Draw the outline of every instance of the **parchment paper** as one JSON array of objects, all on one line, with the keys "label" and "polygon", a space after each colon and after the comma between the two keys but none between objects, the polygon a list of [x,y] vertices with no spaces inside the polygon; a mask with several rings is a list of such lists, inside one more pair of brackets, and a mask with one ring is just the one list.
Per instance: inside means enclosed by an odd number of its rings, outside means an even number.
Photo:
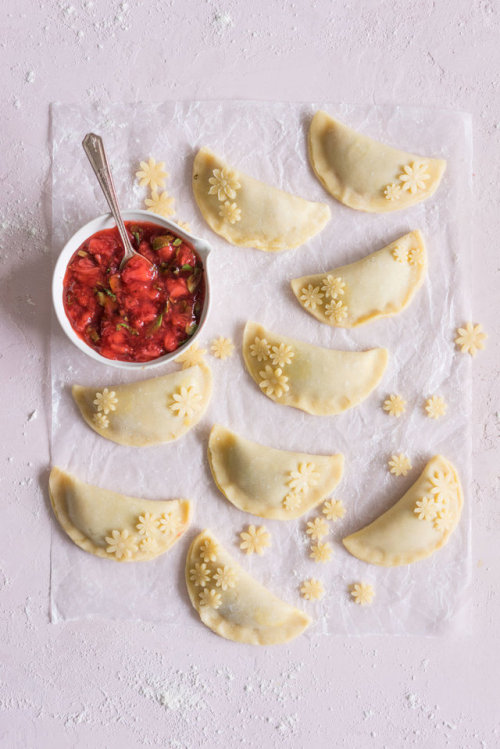
[{"label": "parchment paper", "polygon": [[[360,634],[364,633],[435,634],[461,622],[470,566],[469,518],[471,381],[469,358],[456,352],[453,342],[455,328],[470,318],[468,275],[471,208],[471,129],[469,116],[448,111],[395,107],[349,106],[328,102],[309,104],[249,102],[171,102],[160,104],[113,105],[105,110],[55,104],[52,109],[53,167],[53,260],[74,231],[106,208],[80,144],[86,131],[103,134],[122,207],[142,207],[145,194],[133,181],[140,160],[150,156],[166,162],[170,176],[166,188],[176,197],[177,217],[190,223],[195,234],[206,237],[214,247],[211,270],[213,306],[202,345],[219,335],[233,337],[237,353],[227,362],[209,357],[215,380],[212,402],[202,422],[179,442],[140,450],[115,445],[92,432],[80,417],[69,393],[73,383],[103,387],[143,377],[94,363],[71,345],[54,319],[52,339],[52,462],[83,480],[113,490],[151,499],[189,497],[196,507],[191,531],[168,553],[149,563],[123,564],[97,559],[74,546],[53,520],[51,607],[53,621],[97,617],[155,621],[190,638],[203,626],[192,611],[185,592],[183,566],[187,547],[196,532],[208,526],[249,572],[278,595],[310,612],[316,621],[309,633]],[[209,429],[217,421],[249,438],[277,448],[324,454],[343,452],[346,460],[344,478],[335,493],[347,506],[346,518],[332,525],[333,560],[323,566],[309,559],[304,523],[317,512],[295,522],[264,521],[235,509],[216,489],[205,458]],[[409,210],[383,215],[363,214],[340,205],[325,192],[307,164],[306,133],[310,118],[319,106],[367,134],[417,154],[446,157],[449,166],[435,197]],[[380,387],[362,405],[336,417],[317,417],[275,404],[261,394],[245,370],[241,355],[242,329],[250,318],[276,331],[326,347],[353,350],[384,346],[390,350],[390,362]],[[330,203],[333,217],[322,233],[299,249],[275,254],[233,247],[210,231],[198,211],[189,186],[193,156],[205,144],[243,171],[306,198]],[[347,331],[323,326],[300,308],[290,290],[289,279],[351,262],[418,227],[424,233],[429,253],[429,277],[409,308],[400,315]],[[389,508],[416,479],[427,460],[440,451],[458,466],[466,497],[462,519],[449,544],[428,560],[400,568],[370,566],[349,555],[339,540]],[[246,557],[239,551],[237,534],[247,523],[265,524],[272,535],[272,548],[262,557]],[[358,607],[349,599],[348,584],[359,581],[372,582],[377,593],[372,607]],[[308,603],[299,598],[299,582],[311,576],[322,579],[327,592],[321,603]],[[437,422],[424,416],[423,401],[432,394],[441,394],[449,404],[447,416]],[[388,474],[387,459],[399,450],[410,456],[414,469],[403,479]],[[394,391],[407,399],[407,413],[397,421],[380,408],[385,397]],[[177,368],[172,364],[153,372],[154,376]]]}]

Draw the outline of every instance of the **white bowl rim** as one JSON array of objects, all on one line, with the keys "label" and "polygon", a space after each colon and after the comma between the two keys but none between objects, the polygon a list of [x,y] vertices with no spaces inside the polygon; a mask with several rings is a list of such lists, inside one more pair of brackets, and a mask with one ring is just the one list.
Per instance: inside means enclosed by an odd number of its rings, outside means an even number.
[{"label": "white bowl rim", "polygon": [[204,305],[197,330],[184,344],[174,351],[147,362],[131,362],[109,359],[101,355],[85,343],[73,329],[65,313],[63,301],[63,281],[67,265],[73,254],[83,242],[97,232],[115,226],[114,219],[110,213],[103,214],[91,220],[77,230],[66,243],[59,254],[55,264],[52,279],[52,300],[56,316],[65,334],[78,349],[91,358],[105,365],[122,369],[136,370],[149,369],[163,365],[174,359],[191,346],[201,333],[208,316],[210,299],[208,260],[212,247],[205,239],[200,238],[181,228],[174,222],[152,212],[142,209],[130,209],[121,212],[125,221],[142,221],[157,224],[169,230],[183,239],[194,248],[203,260],[205,275],[205,296]]}]

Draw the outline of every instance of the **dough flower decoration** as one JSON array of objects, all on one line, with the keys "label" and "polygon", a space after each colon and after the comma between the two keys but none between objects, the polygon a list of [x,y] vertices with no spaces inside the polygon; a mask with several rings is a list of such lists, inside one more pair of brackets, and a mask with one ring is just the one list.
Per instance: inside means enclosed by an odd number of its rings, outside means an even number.
[{"label": "dough flower decoration", "polygon": [[429,480],[431,485],[430,490],[429,489],[431,495],[435,496],[440,503],[444,504],[451,500],[453,500],[456,495],[456,483],[451,473],[446,473],[439,470],[434,471]]},{"label": "dough flower decoration", "polygon": [[311,539],[319,541],[328,534],[329,530],[328,524],[325,519],[321,517],[318,517],[313,520],[308,521],[306,527],[306,533]]},{"label": "dough flower decoration", "polygon": [[158,521],[158,526],[160,531],[165,534],[173,534],[177,532],[179,528],[179,523],[177,518],[173,514],[169,513],[163,513],[160,517]]},{"label": "dough flower decoration", "polygon": [[239,535],[241,540],[239,548],[247,554],[251,554],[255,553],[262,555],[265,549],[271,545],[271,537],[267,530],[262,526],[249,525],[246,531],[242,531]]},{"label": "dough flower decoration", "polygon": [[425,182],[429,180],[430,176],[428,172],[428,165],[425,161],[417,160],[408,165],[404,166],[399,178],[403,190],[408,191],[412,194],[416,194],[419,190],[427,188]]},{"label": "dough flower decoration", "polygon": [[466,322],[465,327],[457,328],[457,336],[454,341],[456,345],[462,353],[467,353],[474,357],[478,350],[483,350],[485,347],[485,342],[487,335],[482,329],[481,323],[475,325],[471,322]]},{"label": "dough flower decoration", "polygon": [[231,357],[234,351],[234,345],[230,338],[219,336],[218,338],[213,340],[210,348],[212,355],[216,358],[223,360]]},{"label": "dough flower decoration", "polygon": [[152,191],[154,191],[165,186],[165,179],[168,175],[164,168],[166,163],[162,162],[156,162],[154,158],[151,158],[147,161],[140,161],[140,170],[136,172],[136,176],[139,181],[139,186],[144,187],[149,186]]},{"label": "dough flower decoration", "polygon": [[406,401],[400,395],[396,394],[392,394],[383,402],[383,410],[387,412],[390,415],[398,418],[405,412],[406,408]]},{"label": "dough flower decoration", "polygon": [[346,284],[341,277],[336,277],[332,275],[328,275],[323,279],[322,284],[321,291],[323,291],[326,297],[333,299],[337,299],[339,296],[344,295],[345,289]]},{"label": "dough flower decoration", "polygon": [[183,229],[187,232],[191,232],[191,226],[188,222],[182,221],[177,221],[177,226],[178,224],[179,228]]},{"label": "dough flower decoration", "polygon": [[426,413],[428,417],[433,419],[437,419],[445,415],[447,409],[447,405],[445,401],[441,396],[434,395],[427,399],[424,406]]},{"label": "dough flower decoration", "polygon": [[218,609],[222,603],[222,598],[221,593],[213,589],[206,589],[206,588],[199,593],[199,601],[201,606],[206,606],[214,609]]},{"label": "dough flower decoration", "polygon": [[307,309],[315,310],[318,305],[321,305],[323,297],[324,296],[321,292],[319,286],[314,287],[311,283],[309,285],[301,290],[300,296],[300,300]]},{"label": "dough flower decoration", "polygon": [[191,581],[196,587],[200,587],[204,588],[210,580],[211,575],[210,571],[207,566],[205,562],[196,562],[189,572],[189,576]]},{"label": "dough flower decoration", "polygon": [[142,515],[139,515],[137,525],[136,523],[136,528],[140,536],[150,536],[154,531],[158,529],[158,519],[150,513],[146,512]]},{"label": "dough flower decoration", "polygon": [[117,560],[126,559],[130,559],[134,553],[138,551],[138,549],[135,538],[127,529],[123,530],[111,530],[111,536],[105,537],[105,540],[108,545],[106,549],[107,553],[114,555]]},{"label": "dough flower decoration", "polygon": [[449,530],[453,524],[454,520],[454,516],[449,509],[450,508],[444,507],[439,510],[434,520],[433,527],[437,530],[441,532]]},{"label": "dough flower decoration", "polygon": [[321,581],[313,578],[304,581],[301,586],[300,589],[301,596],[306,600],[310,601],[320,599],[324,596],[324,589],[323,585]]},{"label": "dough flower decoration", "polygon": [[283,374],[282,368],[279,367],[273,370],[270,365],[266,365],[265,369],[259,372],[259,376],[262,378],[258,386],[269,396],[282,397],[283,394],[289,390],[288,377]]},{"label": "dough flower decoration", "polygon": [[311,462],[312,463],[299,463],[296,470],[289,471],[290,478],[287,483],[290,488],[295,492],[304,492],[311,487],[317,485],[320,477],[315,464]]},{"label": "dough flower decoration", "polygon": [[277,345],[272,346],[270,356],[272,363],[275,367],[279,367],[283,368],[285,365],[290,364],[292,359],[294,356],[294,352],[291,346],[284,343],[280,343],[278,347]]},{"label": "dough flower decoration", "polygon": [[439,506],[432,496],[425,495],[417,500],[413,511],[417,516],[419,520],[431,521],[434,520],[438,512]]},{"label": "dough flower decoration", "polygon": [[151,198],[146,198],[145,203],[148,211],[153,212],[164,217],[169,217],[175,214],[174,205],[174,198],[165,191],[159,193],[154,189],[151,194]]},{"label": "dough flower decoration", "polygon": [[172,400],[169,407],[172,412],[179,417],[190,418],[199,408],[201,404],[202,398],[193,385],[189,385],[187,386],[180,386],[177,393],[172,394]]},{"label": "dough flower decoration", "polygon": [[213,176],[208,179],[209,183],[211,186],[208,191],[209,195],[217,194],[218,200],[222,202],[226,201],[226,198],[234,200],[236,196],[236,191],[241,188],[241,184],[238,181],[234,172],[227,168],[215,169],[211,172]]},{"label": "dough flower decoration", "polygon": [[155,551],[158,545],[156,539],[150,536],[145,536],[140,540],[139,547],[140,551],[146,553],[150,553]]},{"label": "dough flower decoration", "polygon": [[341,300],[337,301],[333,300],[325,306],[325,315],[333,320],[338,323],[342,322],[348,315],[348,308]]},{"label": "dough flower decoration", "polygon": [[391,202],[399,200],[401,198],[402,190],[402,186],[396,183],[392,183],[387,185],[383,190],[384,197]]},{"label": "dough flower decoration", "polygon": [[408,251],[406,248],[399,245],[397,245],[392,249],[391,253],[394,259],[398,262],[403,263],[408,262],[409,257],[408,256]]},{"label": "dough flower decoration", "polygon": [[92,419],[98,428],[105,429],[109,427],[109,420],[107,416],[100,412],[98,412],[93,414]]},{"label": "dough flower decoration", "polygon": [[237,206],[236,202],[225,201],[219,208],[219,215],[230,224],[235,224],[241,220],[241,209]]},{"label": "dough flower decoration", "polygon": [[216,571],[213,576],[216,587],[221,588],[222,591],[225,591],[231,588],[235,587],[237,580],[237,575],[233,567],[226,566],[221,567],[217,567]]},{"label": "dough flower decoration", "polygon": [[340,520],[344,517],[346,512],[344,504],[341,500],[329,499],[329,500],[324,501],[322,511],[325,516],[327,520],[334,521]]},{"label": "dough flower decoration", "polygon": [[388,465],[390,473],[396,476],[406,476],[406,475],[412,467],[410,459],[404,454],[397,455],[393,455],[389,461],[388,460]]},{"label": "dough flower decoration", "polygon": [[300,506],[302,502],[302,498],[300,494],[293,492],[289,492],[284,498],[282,502],[283,507],[288,511],[296,511]]},{"label": "dough flower decoration", "polygon": [[309,556],[317,563],[325,563],[330,560],[333,552],[331,545],[327,542],[323,543],[319,542],[311,546]]},{"label": "dough flower decoration", "polygon": [[359,605],[369,605],[372,603],[375,593],[373,586],[368,583],[359,582],[361,583],[355,583],[350,586],[350,594],[354,602]]},{"label": "dough flower decoration", "polygon": [[200,546],[199,551],[201,559],[206,563],[215,562],[217,558],[217,545],[210,539],[206,539]]},{"label": "dough flower decoration", "polygon": [[118,403],[118,399],[116,395],[115,391],[110,391],[107,387],[101,392],[96,392],[95,398],[93,403],[96,407],[98,412],[101,412],[106,415],[110,413],[110,411],[115,411]]},{"label": "dough flower decoration", "polygon": [[423,265],[424,261],[424,254],[423,250],[421,246],[415,246],[410,249],[408,253],[408,261],[410,265]]},{"label": "dough flower decoration", "polygon": [[175,359],[176,363],[182,364],[182,369],[186,369],[199,364],[203,363],[203,358],[206,353],[206,349],[200,349],[195,342],[191,347],[181,354]]},{"label": "dough flower decoration", "polygon": [[260,338],[256,336],[253,343],[249,347],[251,356],[256,358],[259,363],[268,359],[270,354],[270,346],[265,338]]}]

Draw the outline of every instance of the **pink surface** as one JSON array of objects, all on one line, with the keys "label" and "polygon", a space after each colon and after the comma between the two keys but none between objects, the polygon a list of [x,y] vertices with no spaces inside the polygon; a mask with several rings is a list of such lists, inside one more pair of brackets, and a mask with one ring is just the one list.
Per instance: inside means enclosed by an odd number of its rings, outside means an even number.
[{"label": "pink surface", "polygon": [[[2,355],[0,364],[4,395],[0,403],[2,513],[0,555],[0,745],[10,747],[164,746],[168,747],[301,746],[392,747],[495,747],[499,742],[497,701],[500,667],[498,645],[498,514],[494,505],[498,492],[498,448],[497,261],[500,106],[498,98],[500,7],[488,1],[327,3],[271,3],[154,2],[136,6],[113,2],[46,3],[37,7],[8,0],[5,8],[0,56],[4,73],[0,239]],[[472,111],[475,137],[475,217],[473,229],[473,320],[482,322],[489,334],[488,347],[473,363],[475,390],[472,512],[474,580],[473,635],[440,639],[406,638],[303,638],[278,649],[256,649],[220,641],[200,625],[198,641],[171,640],[168,629],[153,625],[102,621],[51,625],[48,621],[49,552],[52,521],[45,492],[49,455],[43,396],[47,382],[49,302],[49,101],[79,102],[205,98],[321,99],[427,105]],[[72,175],[67,188],[78,194],[78,183]]]}]

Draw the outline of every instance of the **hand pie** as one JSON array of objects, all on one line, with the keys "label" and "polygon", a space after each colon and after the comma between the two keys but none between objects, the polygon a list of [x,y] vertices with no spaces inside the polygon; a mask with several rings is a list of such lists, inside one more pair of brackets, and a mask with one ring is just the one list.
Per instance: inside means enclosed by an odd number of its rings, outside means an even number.
[{"label": "hand pie", "polygon": [[205,364],[200,364],[159,377],[128,384],[99,389],[75,385],[72,389],[73,397],[86,423],[101,436],[119,444],[142,447],[176,440],[197,424],[205,412],[211,397],[212,387],[211,369]]},{"label": "hand pie", "polygon": [[270,332],[257,323],[249,322],[245,326],[243,342],[243,355],[246,366],[250,374],[265,395],[275,402],[294,407],[315,415],[331,415],[340,413],[357,405],[366,398],[379,383],[387,366],[388,352],[383,348],[372,349],[364,352],[348,352],[322,348]]},{"label": "hand pie", "polygon": [[311,623],[309,616],[279,599],[245,572],[220,545],[210,531],[205,530],[194,539],[187,554],[185,575],[189,598],[204,624],[218,635],[237,642],[260,645],[267,645],[285,643],[300,635]]},{"label": "hand pie", "polygon": [[453,464],[442,456],[438,454],[430,460],[417,480],[396,504],[367,526],[343,539],[343,544],[352,555],[368,563],[386,566],[396,566],[409,564],[428,557],[447,543],[460,518],[463,502],[463,496],[459,478]]},{"label": "hand pie", "polygon": [[354,209],[372,212],[386,212],[407,208],[428,198],[436,191],[446,167],[446,161],[442,159],[426,158],[401,151],[376,141],[349,128],[322,111],[318,111],[313,118],[309,130],[308,141],[310,162],[317,176],[327,191],[340,202]]},{"label": "hand pie", "polygon": [[200,211],[211,229],[232,244],[272,252],[296,248],[321,231],[330,218],[330,209],[326,204],[307,201],[257,180],[228,166],[207,148],[202,148],[195,157],[193,168],[193,192]]},{"label": "hand pie", "polygon": [[217,424],[211,430],[208,445],[208,455],[210,467],[217,486],[227,499],[239,509],[261,517],[285,520],[299,517],[313,508],[332,492],[341,479],[344,460],[342,455],[315,455],[292,452],[270,448],[244,438]]},{"label": "hand pie", "polygon": [[300,304],[312,315],[322,322],[337,327],[351,328],[379,318],[395,315],[408,306],[425,279],[427,265],[425,245],[421,232],[415,231],[401,237],[387,246],[354,263],[336,268],[325,273],[294,279],[291,283],[292,289]]},{"label": "hand pie", "polygon": [[63,529],[74,543],[84,550],[99,557],[124,562],[143,561],[150,560],[166,552],[185,533],[190,520],[191,506],[188,500],[153,501],[127,496],[86,484],[55,466],[49,476],[49,495],[55,515]]}]

